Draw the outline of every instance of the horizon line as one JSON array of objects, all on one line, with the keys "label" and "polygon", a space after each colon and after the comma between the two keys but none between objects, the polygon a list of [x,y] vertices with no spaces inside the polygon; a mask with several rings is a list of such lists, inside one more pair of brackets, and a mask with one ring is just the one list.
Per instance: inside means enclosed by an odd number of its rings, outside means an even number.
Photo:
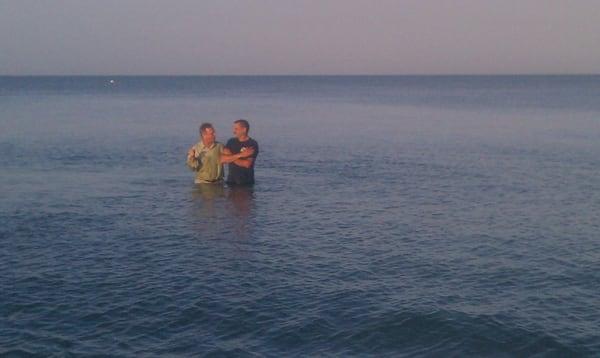
[{"label": "horizon line", "polygon": [[488,77],[495,76],[499,77],[504,76],[593,76],[600,76],[600,73],[433,73],[427,74],[423,73],[411,74],[333,74],[0,74],[0,77],[445,77],[486,76]]}]

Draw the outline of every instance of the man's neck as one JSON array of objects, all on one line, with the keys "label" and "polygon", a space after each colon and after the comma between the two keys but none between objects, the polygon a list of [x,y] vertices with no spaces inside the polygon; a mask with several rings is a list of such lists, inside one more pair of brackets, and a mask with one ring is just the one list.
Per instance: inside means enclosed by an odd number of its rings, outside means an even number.
[{"label": "man's neck", "polygon": [[204,147],[209,148],[213,147],[211,146],[214,145],[215,142],[211,142],[210,144],[205,143],[207,142],[202,141],[202,142],[204,146]]},{"label": "man's neck", "polygon": [[240,142],[244,142],[247,141],[250,137],[247,135],[242,136],[238,137],[238,139]]}]

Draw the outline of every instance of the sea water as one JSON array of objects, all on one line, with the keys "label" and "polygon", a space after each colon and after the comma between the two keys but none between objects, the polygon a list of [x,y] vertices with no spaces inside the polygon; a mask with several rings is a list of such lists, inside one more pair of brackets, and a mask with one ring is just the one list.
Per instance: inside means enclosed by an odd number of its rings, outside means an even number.
[{"label": "sea water", "polygon": [[[600,76],[313,77],[0,77],[0,355],[14,355],[217,356],[598,356],[600,349]],[[254,188],[196,186],[185,164],[186,150],[198,140],[198,125],[213,122],[219,142],[230,138],[232,122],[240,117],[250,121],[250,134],[260,145]]]}]

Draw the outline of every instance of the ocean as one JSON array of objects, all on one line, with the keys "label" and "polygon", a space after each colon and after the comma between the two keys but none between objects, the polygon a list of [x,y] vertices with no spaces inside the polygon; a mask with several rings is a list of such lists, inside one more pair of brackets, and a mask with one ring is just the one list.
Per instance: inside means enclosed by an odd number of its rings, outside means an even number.
[{"label": "ocean", "polygon": [[[79,77],[0,77],[0,355],[5,356],[353,356],[475,356],[600,357],[600,76],[339,76]],[[185,164],[186,150],[198,140],[198,127],[205,120],[214,124],[218,141],[226,142],[238,117],[250,121],[250,135],[261,145],[256,164],[256,184],[250,188],[196,186]]]}]

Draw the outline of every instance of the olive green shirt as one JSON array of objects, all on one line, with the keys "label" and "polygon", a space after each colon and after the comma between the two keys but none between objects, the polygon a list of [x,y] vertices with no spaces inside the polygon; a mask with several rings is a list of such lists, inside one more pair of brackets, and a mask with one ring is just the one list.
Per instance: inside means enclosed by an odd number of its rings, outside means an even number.
[{"label": "olive green shirt", "polygon": [[192,170],[196,172],[195,183],[210,183],[219,181],[223,179],[224,169],[223,171],[223,166],[220,162],[220,156],[223,149],[223,144],[216,142],[210,147],[206,147],[202,141],[201,141],[193,146],[196,152],[195,157],[187,159],[187,166]]}]

